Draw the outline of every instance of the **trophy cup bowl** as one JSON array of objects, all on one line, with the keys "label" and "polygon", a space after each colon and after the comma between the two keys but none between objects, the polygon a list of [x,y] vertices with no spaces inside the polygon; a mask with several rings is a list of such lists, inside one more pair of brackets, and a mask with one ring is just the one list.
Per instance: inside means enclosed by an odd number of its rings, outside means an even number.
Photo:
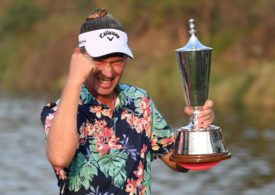
[{"label": "trophy cup bowl", "polygon": [[194,19],[189,20],[191,38],[185,46],[176,50],[178,63],[183,84],[185,101],[187,105],[193,107],[193,115],[191,123],[186,126],[177,129],[176,137],[173,152],[170,158],[170,160],[188,169],[195,170],[203,170],[211,168],[221,161],[230,158],[231,154],[227,150],[224,143],[220,126],[210,125],[206,128],[200,128],[198,124],[198,115],[201,109],[208,97],[209,84],[211,64],[211,54],[212,48],[210,48],[201,44],[195,35],[195,30]]}]

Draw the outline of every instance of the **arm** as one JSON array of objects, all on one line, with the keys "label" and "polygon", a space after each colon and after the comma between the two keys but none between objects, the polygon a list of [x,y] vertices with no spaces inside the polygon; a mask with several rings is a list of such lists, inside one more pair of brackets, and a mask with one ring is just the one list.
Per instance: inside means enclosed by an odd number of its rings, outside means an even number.
[{"label": "arm", "polygon": [[76,48],[71,58],[70,64],[70,68],[67,81],[63,90],[60,102],[54,118],[51,125],[47,138],[46,147],[46,151],[48,159],[54,167],[67,167],[71,162],[75,153],[78,143],[77,120],[77,113],[80,94],[81,87],[90,72],[95,69],[95,65],[92,62],[91,58],[86,55],[88,54],[81,54],[79,49]]},{"label": "arm", "polygon": [[160,158],[166,165],[175,171],[180,172],[184,172],[184,173],[189,171],[189,170],[182,167],[176,163],[172,161],[169,160],[171,159],[169,159],[172,153],[171,151],[170,153],[169,153],[165,155]]},{"label": "arm", "polygon": [[[214,118],[213,106],[214,104],[212,100],[207,100],[201,111],[199,115],[199,122],[200,126],[204,128],[211,124],[213,122]],[[188,172],[189,170],[182,167],[169,159],[172,153],[173,152],[171,152],[160,158],[167,166],[176,171],[181,172]],[[192,115],[192,108],[190,107],[185,107],[185,113],[191,117]]]}]

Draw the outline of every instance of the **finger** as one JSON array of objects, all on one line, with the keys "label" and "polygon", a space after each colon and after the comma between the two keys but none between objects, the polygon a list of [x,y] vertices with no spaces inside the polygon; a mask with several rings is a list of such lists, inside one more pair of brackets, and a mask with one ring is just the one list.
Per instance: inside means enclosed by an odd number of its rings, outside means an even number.
[{"label": "finger", "polygon": [[75,48],[74,49],[73,53],[77,54],[81,53],[80,50],[81,49],[77,47]]},{"label": "finger", "polygon": [[208,120],[205,120],[203,123],[203,125],[208,126],[212,124],[214,120],[214,117],[212,117]]},{"label": "finger", "polygon": [[210,114],[212,115],[207,115],[204,117],[198,119],[199,123],[204,123],[204,122],[208,123],[212,123],[214,119],[214,115]]},{"label": "finger", "polygon": [[81,56],[87,60],[87,61],[92,67],[91,71],[94,72],[96,68],[95,62],[94,61],[91,56],[86,53],[82,53],[79,47],[79,50],[81,54]]},{"label": "finger", "polygon": [[202,123],[204,124],[200,124],[199,127],[200,128],[207,129],[205,128],[209,127],[210,124],[208,124]]},{"label": "finger", "polygon": [[86,53],[81,53],[84,58],[89,62],[94,63],[93,59]]},{"label": "finger", "polygon": [[92,68],[91,67],[91,72],[95,72],[96,70],[96,66],[95,62],[92,57],[91,57],[86,53],[84,54],[82,54],[86,56],[86,58],[88,58],[90,62],[90,64]]},{"label": "finger", "polygon": [[208,99],[208,101],[207,99],[202,109],[205,110],[209,109],[213,109],[214,105],[214,102],[212,100]]},{"label": "finger", "polygon": [[187,105],[184,109],[184,111],[188,116],[192,116],[193,112],[193,111],[192,107],[188,106]]},{"label": "finger", "polygon": [[214,113],[213,110],[208,109],[208,110],[201,111],[198,116],[198,119],[201,120],[208,120],[214,117]]},{"label": "finger", "polygon": [[208,115],[210,115],[214,112],[210,109],[206,109],[208,110],[203,110],[199,112],[198,117],[198,118],[202,118]]},{"label": "finger", "polygon": [[213,118],[213,115],[211,114],[207,114],[209,115],[204,115],[203,117],[199,117],[198,120],[204,122],[202,121],[206,121],[209,120]]},{"label": "finger", "polygon": [[207,115],[204,117],[199,119],[199,124],[204,125],[202,126],[207,126],[213,123],[214,119],[214,113],[210,114],[212,115]]},{"label": "finger", "polygon": [[199,122],[199,125],[197,125],[201,128],[206,128],[210,125],[211,125],[213,121],[211,120],[206,120],[208,121]]}]

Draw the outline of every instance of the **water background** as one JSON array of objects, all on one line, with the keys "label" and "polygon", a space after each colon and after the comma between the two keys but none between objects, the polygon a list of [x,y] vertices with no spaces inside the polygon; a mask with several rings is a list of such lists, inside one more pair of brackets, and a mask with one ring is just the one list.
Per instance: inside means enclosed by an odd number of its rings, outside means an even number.
[{"label": "water background", "polygon": [[[216,112],[216,116],[215,123],[222,128],[225,141],[228,149],[232,154],[232,158],[222,162],[217,166],[209,170],[201,172],[178,173],[171,170],[167,167],[159,160],[154,161],[152,169],[152,194],[163,195],[180,195],[184,194],[199,195],[234,194],[243,195],[267,195],[274,194],[275,190],[275,124],[274,111],[269,112],[260,110],[249,111],[241,109],[224,112]],[[54,173],[46,158],[44,149],[45,145],[44,132],[39,120],[39,114],[41,109],[47,100],[28,98],[20,98],[2,94],[0,97],[0,169],[0,195],[53,195],[58,194],[58,190]]]}]

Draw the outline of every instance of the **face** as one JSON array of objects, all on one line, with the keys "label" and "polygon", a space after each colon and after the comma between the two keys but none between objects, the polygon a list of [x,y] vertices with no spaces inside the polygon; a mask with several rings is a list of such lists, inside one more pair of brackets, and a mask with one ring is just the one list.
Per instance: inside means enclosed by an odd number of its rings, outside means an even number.
[{"label": "face", "polygon": [[96,98],[101,98],[108,97],[113,95],[114,89],[120,80],[121,77],[124,71],[126,64],[127,58],[125,55],[119,54],[111,54],[106,56],[97,58],[93,58],[93,60],[96,66],[96,68],[95,72],[91,73],[85,83],[88,88]]}]

